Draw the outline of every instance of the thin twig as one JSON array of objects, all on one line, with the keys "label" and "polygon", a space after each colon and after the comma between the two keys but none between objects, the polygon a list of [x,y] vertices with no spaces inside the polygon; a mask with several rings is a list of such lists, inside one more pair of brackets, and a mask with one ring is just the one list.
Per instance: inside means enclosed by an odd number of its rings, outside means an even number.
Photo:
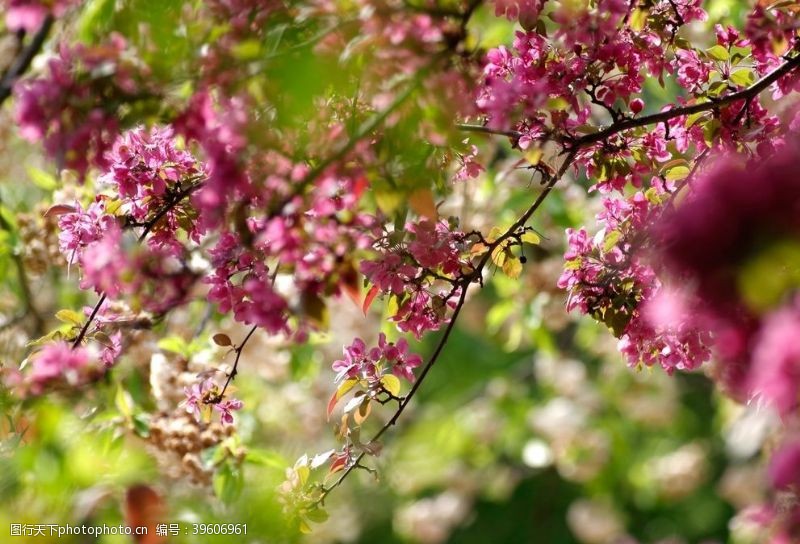
[{"label": "thin twig", "polygon": [[[473,271],[462,279],[461,292],[449,322],[431,355],[408,394],[404,396],[399,406],[393,415],[371,439],[370,443],[376,442],[396,423],[421,386],[426,377],[441,355],[464,305],[469,287],[475,283],[482,275],[483,270],[489,261],[494,250],[519,231],[542,204],[557,183],[565,174],[577,154],[577,150],[573,150],[568,153],[559,169],[550,179],[542,192],[534,202],[506,232],[489,245],[487,250]],[[327,496],[346,479],[353,470],[362,466],[360,462],[367,453],[362,451],[334,484],[324,489],[321,495],[314,503],[322,504]]]},{"label": "thin twig", "polygon": [[23,49],[10,66],[0,82],[0,105],[11,95],[14,84],[19,77],[27,71],[33,59],[41,49],[54,23],[54,19],[52,15],[47,15],[44,20],[41,27],[33,37],[27,47]]},{"label": "thin twig", "polygon": [[241,343],[234,348],[235,356],[234,364],[229,374],[228,372],[226,381],[220,393],[208,401],[210,403],[218,403],[223,399],[227,389],[231,382],[236,376],[238,373],[238,365],[242,351],[251,337],[257,329],[257,325],[253,325],[252,327]]},{"label": "thin twig", "polygon": [[517,130],[511,130],[495,129],[487,126],[470,124],[459,123],[455,125],[458,130],[465,132],[473,132],[504,136],[514,139],[518,139],[522,137],[523,133]]},{"label": "thin twig", "polygon": [[[159,210],[157,214],[145,224],[142,232],[138,238],[138,242],[142,242],[160,220],[187,196],[202,186],[204,181],[195,181],[179,191],[172,196],[163,208]],[[72,349],[77,348],[83,340],[88,332],[89,328],[107,297],[106,293],[102,293],[95,305],[89,317],[82,327],[78,335],[73,342]]]}]

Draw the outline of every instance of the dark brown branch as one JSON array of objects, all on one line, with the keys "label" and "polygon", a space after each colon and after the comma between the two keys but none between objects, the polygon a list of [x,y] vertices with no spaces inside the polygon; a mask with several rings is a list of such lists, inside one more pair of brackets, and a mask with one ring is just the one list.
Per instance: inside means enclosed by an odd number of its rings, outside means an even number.
[{"label": "dark brown branch", "polygon": [[[396,423],[421,386],[426,377],[439,358],[447,342],[464,305],[469,287],[477,281],[491,258],[494,249],[516,234],[525,224],[541,205],[557,183],[564,175],[578,152],[574,150],[568,153],[558,171],[550,178],[542,192],[535,201],[506,232],[490,244],[482,259],[471,273],[463,278],[461,284],[462,290],[449,322],[431,355],[408,394],[404,396],[398,408],[392,416],[371,439],[370,443],[376,442]],[[317,499],[316,504],[322,504],[327,496],[346,479],[353,470],[360,467],[360,462],[367,453],[362,451],[348,467],[336,482],[329,487],[324,489],[321,496]]]},{"label": "dark brown branch", "polygon": [[234,348],[235,358],[231,371],[228,373],[227,378],[220,393],[208,401],[208,402],[213,404],[221,402],[230,384],[238,373],[238,366],[242,351],[258,327],[255,324],[250,330],[241,343]]},{"label": "dark brown branch", "polygon": [[14,84],[19,77],[27,71],[33,59],[41,49],[54,23],[54,19],[52,15],[47,15],[41,27],[33,37],[27,47],[23,49],[10,66],[0,82],[0,105],[10,96]]},{"label": "dark brown branch", "polygon": [[581,147],[604,140],[616,134],[635,128],[666,122],[677,117],[691,115],[697,113],[715,110],[741,100],[752,100],[780,78],[790,73],[800,66],[800,54],[798,54],[751,86],[742,90],[711,101],[673,109],[641,117],[629,119],[613,124],[602,130],[565,142],[576,147]]},{"label": "dark brown branch", "polygon": [[[156,215],[145,224],[142,232],[138,238],[138,242],[142,242],[160,220],[188,195],[195,191],[203,185],[203,181],[194,180],[188,186],[173,194],[166,204],[158,211]],[[89,317],[82,327],[78,335],[73,342],[72,349],[77,348],[85,337],[100,308],[107,298],[107,294],[103,293],[96,303]]]},{"label": "dark brown branch", "polygon": [[[800,52],[776,69],[751,86],[742,90],[711,101],[672,109],[653,114],[635,118],[629,118],[612,124],[604,129],[576,138],[561,137],[562,143],[576,149],[605,140],[614,135],[635,128],[643,127],[669,121],[674,118],[708,111],[712,111],[742,100],[751,101],[771,85],[800,66]],[[518,139],[523,135],[521,131],[496,129],[480,125],[464,124],[457,124],[456,128],[461,131],[482,133],[505,136]]]},{"label": "dark brown branch", "polygon": [[513,130],[494,129],[490,127],[481,125],[465,124],[460,123],[456,124],[456,128],[461,131],[468,132],[484,133],[485,134],[505,136],[514,139],[519,139],[523,134],[521,131]]}]

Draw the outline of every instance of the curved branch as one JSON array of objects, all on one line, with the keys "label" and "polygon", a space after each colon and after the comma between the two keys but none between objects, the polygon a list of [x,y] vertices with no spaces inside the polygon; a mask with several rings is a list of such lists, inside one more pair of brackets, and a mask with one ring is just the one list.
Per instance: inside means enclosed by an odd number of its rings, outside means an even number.
[{"label": "curved branch", "polygon": [[[718,109],[741,100],[751,101],[778,80],[800,67],[800,52],[751,86],[723,97],[706,102],[689,105],[635,118],[629,118],[616,122],[601,130],[576,138],[563,137],[559,140],[564,144],[569,145],[571,149],[578,149],[604,140],[619,133],[635,128],[643,127],[668,121],[675,118]],[[524,134],[520,131],[511,129],[510,130],[496,129],[487,126],[458,123],[455,128],[462,131],[504,136],[514,139],[518,139]]]},{"label": "curved branch", "polygon": [[241,343],[234,348],[235,358],[231,371],[228,373],[227,378],[222,389],[218,395],[208,401],[210,403],[217,403],[221,402],[231,381],[238,375],[238,365],[243,349],[257,329],[257,325],[254,324]]},{"label": "curved branch", "polygon": [[[186,197],[201,187],[204,181],[197,181],[190,184],[173,195],[167,203],[158,211],[156,215],[144,224],[144,228],[137,241],[141,243],[162,218]],[[100,308],[107,299],[106,293],[102,293],[95,305],[90,315],[72,344],[72,349],[77,348],[85,337]]]},{"label": "curved branch", "polygon": [[606,128],[566,142],[577,147],[581,147],[604,140],[613,135],[635,128],[647,126],[668,121],[674,118],[717,109],[741,100],[752,100],[783,76],[787,75],[800,66],[800,54],[797,54],[773,71],[751,86],[742,90],[711,101],[677,108],[637,118],[630,118],[611,125]]}]

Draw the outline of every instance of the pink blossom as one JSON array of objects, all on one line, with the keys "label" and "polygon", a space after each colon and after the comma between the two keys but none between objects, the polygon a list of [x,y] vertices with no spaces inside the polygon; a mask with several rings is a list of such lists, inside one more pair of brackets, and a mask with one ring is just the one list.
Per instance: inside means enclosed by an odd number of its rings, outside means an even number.
[{"label": "pink blossom", "polygon": [[418,267],[403,262],[403,258],[399,255],[395,253],[386,253],[377,260],[369,261],[363,261],[361,264],[361,271],[371,283],[379,287],[382,292],[387,293],[399,294],[403,293],[408,283],[417,276]]},{"label": "pink blossom", "polygon": [[101,239],[106,232],[114,228],[116,224],[116,219],[105,211],[105,203],[100,200],[91,203],[85,211],[78,202],[74,205],[76,212],[63,214],[59,218],[58,223],[60,231],[59,236],[59,248],[66,258],[69,264],[74,264],[79,261],[85,248]]},{"label": "pink blossom", "polygon": [[366,343],[361,338],[355,338],[351,344],[343,348],[343,358],[333,362],[332,369],[337,373],[335,379],[337,383],[347,378],[359,378],[367,381],[373,389],[379,390],[381,377],[389,372],[412,382],[416,379],[412,370],[422,364],[422,359],[418,354],[409,353],[409,344],[403,337],[396,343],[387,341],[385,334],[380,333],[377,346],[367,349]]},{"label": "pink blossom", "polygon": [[772,486],[777,489],[800,485],[800,440],[793,440],[783,444],[777,452],[772,455],[768,469],[768,473]]},{"label": "pink blossom", "polygon": [[230,425],[234,423],[232,411],[240,410],[243,406],[243,402],[238,399],[225,399],[212,405],[214,410],[218,411],[220,414],[220,419],[223,424]]},{"label": "pink blossom", "polygon": [[[124,55],[128,45],[120,35],[113,34],[108,43],[93,46],[81,45],[59,47],[58,56],[50,60],[43,76],[23,80],[14,85],[15,117],[22,136],[31,141],[42,141],[47,154],[58,161],[59,165],[76,170],[82,179],[91,166],[105,166],[105,155],[119,129],[116,112],[108,104],[130,101],[132,95],[140,90],[139,76],[147,70],[136,64]],[[90,77],[91,72],[102,67],[106,71],[111,68],[113,76],[106,78]],[[55,6],[67,4],[61,1]]]},{"label": "pink blossom", "polygon": [[89,353],[84,347],[73,349],[67,342],[59,341],[48,344],[34,356],[31,363],[32,367],[30,375],[31,380],[39,386],[56,379],[63,378],[70,383],[78,383],[80,374],[89,362]]},{"label": "pink blossom", "polygon": [[110,344],[104,345],[100,355],[100,359],[103,364],[108,367],[112,366],[122,351],[122,344],[121,346],[122,334],[120,330],[108,336]]},{"label": "pink blossom", "polygon": [[46,17],[49,15],[56,17],[61,17],[71,6],[79,3],[79,0],[53,0],[49,1],[35,0],[8,0],[6,8],[5,23],[7,28],[13,32],[23,30],[29,33],[34,33],[41,27]]},{"label": "pink blossom", "polygon": [[184,388],[185,399],[181,403],[187,412],[191,414],[199,421],[204,421],[206,417],[209,417],[212,409],[220,414],[220,421],[225,425],[233,424],[234,422],[232,411],[240,410],[243,406],[242,400],[232,398],[219,398],[220,390],[215,382],[209,378]]},{"label": "pink blossom", "polygon": [[700,92],[703,86],[708,80],[711,69],[709,64],[701,60],[697,53],[693,50],[679,49],[676,54],[677,81],[683,87],[693,92]]},{"label": "pink blossom", "polygon": [[782,415],[786,416],[794,412],[798,405],[800,397],[800,346],[797,341],[800,330],[800,312],[795,304],[789,308],[781,309],[768,316],[762,325],[755,342],[750,373],[750,386],[751,394],[761,397],[774,406]]}]

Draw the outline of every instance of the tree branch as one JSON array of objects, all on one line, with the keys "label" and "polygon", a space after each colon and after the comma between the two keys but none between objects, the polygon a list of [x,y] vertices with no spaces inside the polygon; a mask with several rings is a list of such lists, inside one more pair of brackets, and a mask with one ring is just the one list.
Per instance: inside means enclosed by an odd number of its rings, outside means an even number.
[{"label": "tree branch", "polygon": [[0,105],[10,96],[15,82],[29,67],[33,59],[41,49],[54,23],[54,19],[52,15],[47,15],[41,27],[33,37],[27,47],[23,49],[10,66],[0,81]]},{"label": "tree branch", "polygon": [[647,126],[668,121],[674,118],[717,109],[741,100],[752,100],[783,76],[787,75],[800,66],[800,54],[797,54],[772,72],[751,86],[742,90],[711,101],[677,108],[637,118],[628,119],[615,123],[604,129],[572,140],[566,138],[563,142],[577,147],[581,147],[604,140],[616,134],[635,128]]},{"label": "tree branch", "polygon": [[223,399],[227,389],[231,382],[236,376],[238,373],[238,365],[242,351],[256,330],[258,325],[254,325],[250,330],[241,343],[234,348],[235,358],[231,371],[228,373],[227,378],[220,393],[208,401],[210,403],[219,403]]},{"label": "tree branch", "polygon": [[[581,148],[591,144],[599,142],[619,133],[635,128],[643,127],[668,121],[677,117],[685,116],[717,109],[741,100],[751,101],[779,79],[800,67],[800,52],[773,71],[751,86],[742,90],[708,102],[699,103],[672,109],[653,114],[635,118],[629,118],[613,123],[604,129],[576,138],[563,137],[558,140],[563,144],[568,145],[573,149]],[[494,129],[486,126],[469,124],[456,124],[457,130],[504,136],[514,139],[518,139],[524,134],[517,130]]]},{"label": "tree branch", "polygon": [[[173,195],[165,205],[157,212],[155,216],[145,223],[144,228],[137,240],[140,244],[161,219],[187,196],[198,189],[203,185],[203,181],[195,181]],[[100,308],[107,298],[106,294],[102,293],[95,305],[89,317],[82,327],[78,335],[73,342],[72,349],[77,348],[85,337],[91,324],[94,320]]]}]

